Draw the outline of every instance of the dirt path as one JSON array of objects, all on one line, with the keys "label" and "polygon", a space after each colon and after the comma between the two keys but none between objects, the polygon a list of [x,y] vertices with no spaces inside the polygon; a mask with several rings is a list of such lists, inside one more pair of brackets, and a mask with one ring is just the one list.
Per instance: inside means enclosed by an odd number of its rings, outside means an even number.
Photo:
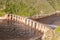
[{"label": "dirt path", "polygon": [[47,24],[60,26],[60,15],[53,15],[39,19],[34,20],[36,21]]},{"label": "dirt path", "polygon": [[[21,23],[20,23],[13,21],[9,21],[9,22],[6,20],[0,20],[0,39],[3,40],[30,40],[28,39],[33,38],[41,35],[39,33],[37,30],[29,28],[29,27]],[[35,31],[37,31],[36,35],[35,32]],[[11,23],[12,23],[12,24],[11,25]]]}]

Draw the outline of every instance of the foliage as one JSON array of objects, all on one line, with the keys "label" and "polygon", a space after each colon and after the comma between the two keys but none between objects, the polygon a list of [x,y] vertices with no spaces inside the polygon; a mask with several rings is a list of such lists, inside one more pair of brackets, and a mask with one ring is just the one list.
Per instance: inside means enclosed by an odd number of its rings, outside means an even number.
[{"label": "foliage", "polygon": [[[56,10],[60,10],[60,0],[0,0],[0,11],[4,10],[3,11],[7,13],[20,15],[23,16],[31,16],[36,14],[45,14],[53,12]],[[2,9],[3,10],[1,10],[1,9]],[[42,13],[41,12],[42,10]]]},{"label": "foliage", "polygon": [[55,30],[55,40],[60,40],[60,27],[57,27]]},{"label": "foliage", "polygon": [[56,10],[60,10],[60,0],[47,0],[50,4],[55,10],[56,12]]},{"label": "foliage", "polygon": [[4,16],[5,14],[5,12],[0,12],[0,16]]}]

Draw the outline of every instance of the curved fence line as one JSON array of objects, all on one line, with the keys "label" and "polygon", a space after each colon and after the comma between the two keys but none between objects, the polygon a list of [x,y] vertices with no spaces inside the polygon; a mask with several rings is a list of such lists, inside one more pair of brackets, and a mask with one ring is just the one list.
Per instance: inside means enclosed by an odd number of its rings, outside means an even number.
[{"label": "curved fence line", "polygon": [[[11,14],[7,14],[6,16],[5,14],[5,18],[9,19],[10,20],[15,20],[15,21],[24,23],[25,25],[29,25],[28,26],[33,28],[44,33],[44,35],[45,36],[46,36],[45,33],[48,31],[52,31],[50,32],[53,37],[53,31],[48,25],[37,22],[27,18],[15,15]],[[44,38],[44,37],[43,37],[43,38]]]}]

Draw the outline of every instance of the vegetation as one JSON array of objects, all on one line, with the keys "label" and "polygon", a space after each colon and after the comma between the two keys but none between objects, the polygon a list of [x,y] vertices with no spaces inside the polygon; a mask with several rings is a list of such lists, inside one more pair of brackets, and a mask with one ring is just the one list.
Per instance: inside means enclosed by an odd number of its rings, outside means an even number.
[{"label": "vegetation", "polygon": [[60,10],[60,0],[47,0],[50,4],[55,10]]},{"label": "vegetation", "polygon": [[60,27],[58,27],[53,31],[55,31],[55,35],[53,36],[55,36],[54,40],[60,40]]},{"label": "vegetation", "polygon": [[0,12],[0,16],[3,16],[7,13],[4,12]]},{"label": "vegetation", "polygon": [[13,14],[15,14],[23,16],[31,16],[37,14],[45,14],[53,12],[57,10],[60,10],[60,0],[0,0],[0,11],[2,11],[6,13]]}]

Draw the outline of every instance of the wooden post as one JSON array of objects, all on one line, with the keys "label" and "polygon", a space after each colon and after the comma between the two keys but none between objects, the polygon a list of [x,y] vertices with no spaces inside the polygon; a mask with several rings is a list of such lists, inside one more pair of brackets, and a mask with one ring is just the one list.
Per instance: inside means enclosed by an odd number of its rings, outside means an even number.
[{"label": "wooden post", "polygon": [[32,34],[33,30],[32,32],[33,21],[31,21],[31,36]]},{"label": "wooden post", "polygon": [[35,29],[34,34],[36,34],[36,22],[35,25]]},{"label": "wooden post", "polygon": [[8,23],[8,27],[9,25],[9,17],[10,15],[8,13],[8,21],[7,19]]},{"label": "wooden post", "polygon": [[[27,19],[25,19],[25,25],[27,23]],[[25,35],[26,33],[26,26],[25,28]]]},{"label": "wooden post", "polygon": [[12,17],[13,17],[11,13],[11,27],[12,25]]}]

